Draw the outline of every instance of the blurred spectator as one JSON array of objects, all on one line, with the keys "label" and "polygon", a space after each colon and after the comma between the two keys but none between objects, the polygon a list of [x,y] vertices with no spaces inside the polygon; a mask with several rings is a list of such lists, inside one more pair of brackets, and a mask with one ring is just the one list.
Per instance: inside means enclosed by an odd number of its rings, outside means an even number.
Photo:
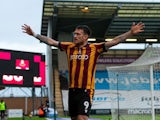
[{"label": "blurred spectator", "polygon": [[38,109],[38,116],[41,117],[45,117],[45,113],[44,108],[45,107],[43,103]]},{"label": "blurred spectator", "polygon": [[1,118],[2,120],[5,116],[5,112],[7,108],[6,105],[6,104],[4,100],[1,100],[0,103],[0,108]]},{"label": "blurred spectator", "polygon": [[49,100],[47,98],[45,102],[46,102],[46,107],[49,107]]}]

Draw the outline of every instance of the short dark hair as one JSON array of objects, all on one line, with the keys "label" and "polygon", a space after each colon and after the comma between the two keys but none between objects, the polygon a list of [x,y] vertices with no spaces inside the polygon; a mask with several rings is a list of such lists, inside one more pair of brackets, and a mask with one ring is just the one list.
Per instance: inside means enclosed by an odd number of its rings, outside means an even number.
[{"label": "short dark hair", "polygon": [[87,34],[89,36],[91,36],[92,32],[90,28],[86,25],[79,25],[75,28],[78,29],[82,29],[86,35]]}]

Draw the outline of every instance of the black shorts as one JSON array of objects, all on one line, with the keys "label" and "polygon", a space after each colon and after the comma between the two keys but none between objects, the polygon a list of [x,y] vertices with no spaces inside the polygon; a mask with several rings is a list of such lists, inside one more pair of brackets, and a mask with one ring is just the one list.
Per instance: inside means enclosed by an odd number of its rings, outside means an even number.
[{"label": "black shorts", "polygon": [[72,117],[74,117],[78,115],[84,115],[89,116],[89,114],[91,107],[91,101],[93,96],[90,95],[90,91],[85,89],[75,88],[77,89],[71,88],[69,90],[69,115]]}]

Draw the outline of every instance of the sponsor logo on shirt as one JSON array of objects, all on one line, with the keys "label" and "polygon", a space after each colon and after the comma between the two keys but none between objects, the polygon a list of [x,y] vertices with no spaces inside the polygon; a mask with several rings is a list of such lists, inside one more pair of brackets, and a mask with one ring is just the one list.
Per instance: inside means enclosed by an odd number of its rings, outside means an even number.
[{"label": "sponsor logo on shirt", "polygon": [[72,60],[76,59],[81,60],[86,60],[90,57],[87,55],[71,55],[70,58]]}]

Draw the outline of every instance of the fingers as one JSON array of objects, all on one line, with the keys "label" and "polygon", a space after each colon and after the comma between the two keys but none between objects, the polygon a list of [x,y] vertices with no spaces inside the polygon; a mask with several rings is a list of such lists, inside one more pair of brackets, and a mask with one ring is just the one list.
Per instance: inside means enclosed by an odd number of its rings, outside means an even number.
[{"label": "fingers", "polygon": [[132,26],[136,26],[134,25],[139,26],[143,26],[141,27],[145,28],[145,24],[142,22],[138,22],[137,25],[134,21],[132,24]]},{"label": "fingers", "polygon": [[145,24],[142,22],[141,22],[137,23],[136,27],[137,26],[143,29],[145,28]]},{"label": "fingers", "polygon": [[140,23],[142,24],[139,24],[140,28],[140,32],[143,32],[145,27],[144,23]]},{"label": "fingers", "polygon": [[143,32],[145,27],[145,24],[141,22],[140,21],[137,25],[138,29],[139,27],[139,32]]},{"label": "fingers", "polygon": [[141,22],[140,22],[136,25],[143,27],[144,29],[145,25],[145,24]]},{"label": "fingers", "polygon": [[23,33],[27,33],[27,28],[25,24],[23,25],[22,26],[22,31]]},{"label": "fingers", "polygon": [[22,24],[22,29],[25,30],[31,29],[29,28],[31,27],[25,24],[23,26]]},{"label": "fingers", "polygon": [[143,22],[140,22],[136,24],[134,21],[132,24],[131,30],[133,35],[135,35],[136,34],[144,31],[145,25]]},{"label": "fingers", "polygon": [[27,24],[23,24],[25,25],[22,25],[22,29],[25,33],[26,32],[32,31],[30,27],[30,26],[27,25]]},{"label": "fingers", "polygon": [[33,35],[33,32],[29,25],[25,24],[23,25],[22,26],[22,32],[25,33],[30,34],[28,35]]},{"label": "fingers", "polygon": [[137,25],[134,21],[132,24],[132,28],[133,27],[137,29],[143,30],[145,28],[145,24],[142,22],[137,23]]}]

